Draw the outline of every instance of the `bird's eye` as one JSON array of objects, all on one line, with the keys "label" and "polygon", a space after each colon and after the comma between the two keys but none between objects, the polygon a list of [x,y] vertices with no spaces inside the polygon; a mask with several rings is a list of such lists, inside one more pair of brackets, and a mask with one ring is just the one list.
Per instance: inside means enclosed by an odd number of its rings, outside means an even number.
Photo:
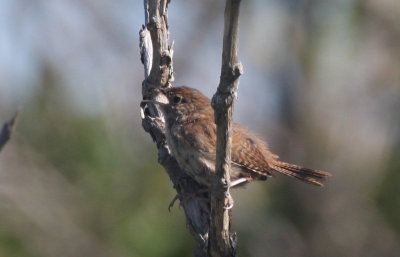
[{"label": "bird's eye", "polygon": [[174,96],[172,100],[174,104],[175,103],[176,104],[181,102],[182,98],[183,97],[178,96]]}]

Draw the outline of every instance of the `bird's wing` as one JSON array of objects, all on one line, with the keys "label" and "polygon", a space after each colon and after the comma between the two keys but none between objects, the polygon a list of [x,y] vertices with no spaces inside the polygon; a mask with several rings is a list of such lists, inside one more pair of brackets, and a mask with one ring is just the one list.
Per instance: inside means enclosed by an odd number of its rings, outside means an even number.
[{"label": "bird's wing", "polygon": [[246,169],[250,171],[258,174],[264,176],[272,176],[272,170],[268,162],[271,158],[272,160],[278,157],[274,155],[268,151],[267,147],[263,141],[253,134],[247,129],[235,123],[234,122],[233,127],[232,148],[231,159],[233,163]]}]

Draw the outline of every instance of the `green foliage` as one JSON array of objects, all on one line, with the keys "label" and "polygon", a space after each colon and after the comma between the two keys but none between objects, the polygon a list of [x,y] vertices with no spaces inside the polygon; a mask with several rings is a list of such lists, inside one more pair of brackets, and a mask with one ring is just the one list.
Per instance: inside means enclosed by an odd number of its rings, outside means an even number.
[{"label": "green foliage", "polygon": [[[172,212],[168,212],[168,204],[175,194],[166,174],[157,162],[155,147],[149,143],[151,139],[137,136],[134,129],[142,131],[142,127],[130,128],[129,132],[119,133],[106,125],[104,117],[100,115],[86,115],[71,111],[68,107],[54,101],[58,96],[57,88],[50,86],[41,91],[25,109],[18,128],[20,141],[35,152],[37,156],[49,163],[59,172],[73,185],[77,192],[84,195],[74,213],[79,213],[77,220],[82,229],[92,234],[105,245],[126,253],[130,256],[189,256],[194,246],[185,225],[183,213],[176,205]],[[5,246],[3,252],[10,256],[31,256],[25,252],[24,239],[17,235],[12,237],[7,233],[0,235],[0,244]]]},{"label": "green foliage", "polygon": [[388,163],[388,167],[385,169],[386,173],[376,195],[376,204],[378,208],[382,213],[390,227],[400,235],[400,192],[399,194],[400,184],[400,147],[397,147],[397,149],[393,151],[393,153]]},{"label": "green foliage", "polygon": [[0,256],[15,257],[34,257],[38,256],[34,254],[27,249],[25,244],[24,246],[24,242],[19,236],[11,234],[8,230],[6,234],[3,229],[1,229],[0,238]]}]

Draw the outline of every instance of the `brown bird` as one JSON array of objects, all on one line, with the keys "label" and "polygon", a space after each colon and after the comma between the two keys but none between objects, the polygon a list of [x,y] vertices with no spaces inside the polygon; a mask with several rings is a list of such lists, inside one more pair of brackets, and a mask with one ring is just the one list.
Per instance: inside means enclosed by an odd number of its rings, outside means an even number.
[{"label": "brown bird", "polygon": [[[215,171],[216,145],[216,125],[214,121],[214,111],[211,105],[211,101],[198,90],[185,86],[160,89],[160,92],[166,96],[168,103],[164,103],[148,100],[142,101],[155,103],[160,106],[165,118],[166,128],[165,133],[167,143],[173,155],[181,168],[195,179],[199,183],[209,187]],[[249,130],[236,123],[233,123],[232,130],[231,169],[231,187],[254,180],[265,180],[269,177],[274,176],[274,172],[278,172],[298,179],[304,182],[319,186],[323,186],[321,180],[332,175],[327,172],[305,168],[296,165],[278,161],[278,156],[269,151],[267,143],[253,133]]]}]

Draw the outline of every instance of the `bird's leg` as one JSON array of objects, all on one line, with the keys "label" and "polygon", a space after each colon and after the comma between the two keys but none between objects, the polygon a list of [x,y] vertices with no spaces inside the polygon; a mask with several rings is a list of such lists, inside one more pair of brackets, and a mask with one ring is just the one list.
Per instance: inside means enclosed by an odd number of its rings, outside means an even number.
[{"label": "bird's leg", "polygon": [[168,211],[170,212],[172,207],[173,207],[177,199],[178,200],[179,199],[179,195],[177,193],[171,201],[168,207]]},{"label": "bird's leg", "polygon": [[[237,187],[235,186],[241,185],[250,181],[251,179],[252,178],[247,178],[243,177],[238,179],[237,179],[230,182],[230,188]],[[228,210],[233,208],[234,204],[234,200],[232,196],[229,193],[227,205],[223,208],[227,210]]]},{"label": "bird's leg", "polygon": [[[173,206],[178,199],[181,200],[181,197],[185,197],[186,199],[190,198],[194,198],[206,201],[210,200],[208,199],[210,198],[203,196],[199,196],[199,195],[210,192],[210,188],[202,188],[202,189],[195,191],[197,192],[189,193],[185,193],[184,195],[176,194],[175,196],[170,203],[168,207],[169,212]],[[246,183],[250,181],[252,179],[243,177],[238,179],[237,179],[230,182],[230,188],[236,187]],[[231,209],[234,205],[234,200],[230,194],[229,196],[228,203],[225,209]]]},{"label": "bird's leg", "polygon": [[208,201],[209,199],[209,198],[204,196],[200,196],[200,194],[209,193],[211,189],[207,188],[203,188],[201,189],[196,191],[196,192],[181,194],[177,193],[170,203],[168,207],[169,212],[174,205],[177,199],[178,200],[182,201],[182,199],[193,199],[193,198],[204,201]]},{"label": "bird's leg", "polygon": [[230,182],[230,188],[232,188],[239,185],[249,182],[252,179],[243,177],[241,178],[240,178]]}]

